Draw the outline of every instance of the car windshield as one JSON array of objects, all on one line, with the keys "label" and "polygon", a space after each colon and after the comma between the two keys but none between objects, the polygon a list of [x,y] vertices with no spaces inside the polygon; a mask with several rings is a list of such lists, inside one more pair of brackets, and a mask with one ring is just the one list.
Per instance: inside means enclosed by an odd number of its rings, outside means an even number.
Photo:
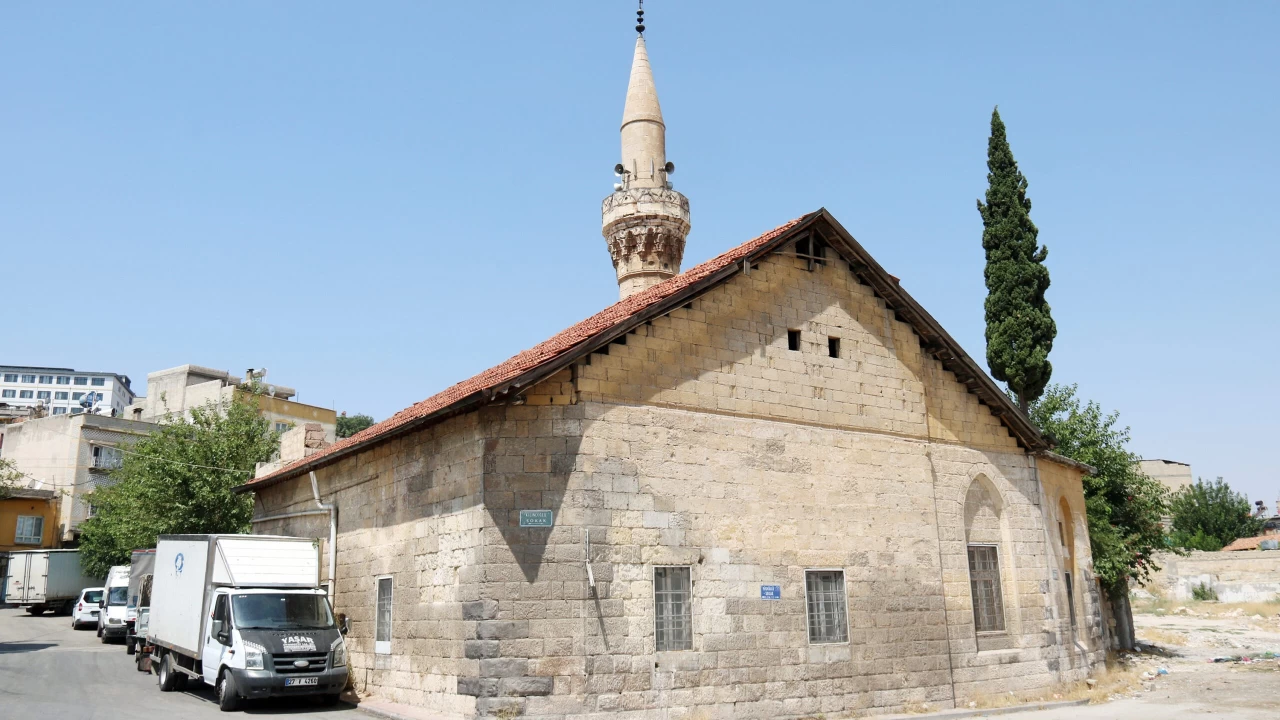
[{"label": "car windshield", "polygon": [[335,626],[326,598],[321,595],[284,593],[276,594],[233,594],[232,599],[233,618],[236,628],[243,629],[327,629]]},{"label": "car windshield", "polygon": [[128,588],[122,586],[120,587],[113,587],[108,590],[108,600],[107,604],[111,606],[125,605],[127,600]]},{"label": "car windshield", "polygon": [[102,600],[103,594],[103,590],[91,590],[84,593],[83,601],[89,603],[97,604]]}]

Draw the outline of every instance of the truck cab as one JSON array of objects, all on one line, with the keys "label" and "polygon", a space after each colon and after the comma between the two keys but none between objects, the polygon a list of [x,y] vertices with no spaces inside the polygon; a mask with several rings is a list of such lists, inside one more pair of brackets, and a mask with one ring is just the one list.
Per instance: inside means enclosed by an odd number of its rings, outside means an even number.
[{"label": "truck cab", "polygon": [[127,632],[126,622],[130,568],[128,565],[110,568],[101,601],[98,617],[98,636],[104,644],[115,638],[123,638]]},{"label": "truck cab", "polygon": [[227,699],[252,698],[297,694],[319,694],[327,703],[336,703],[347,681],[347,656],[341,628],[336,624],[325,591],[318,589],[298,590],[217,588],[214,593],[204,635],[201,657],[201,674],[204,682],[215,687],[221,704],[226,704]]}]

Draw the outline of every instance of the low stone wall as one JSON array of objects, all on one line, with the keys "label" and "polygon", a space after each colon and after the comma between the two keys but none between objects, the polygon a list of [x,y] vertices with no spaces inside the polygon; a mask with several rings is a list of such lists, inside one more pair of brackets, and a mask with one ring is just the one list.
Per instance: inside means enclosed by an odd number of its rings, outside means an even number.
[{"label": "low stone wall", "polygon": [[1280,595],[1280,551],[1199,552],[1194,550],[1188,557],[1162,553],[1155,560],[1162,568],[1146,585],[1147,591],[1175,600],[1191,600],[1193,588],[1203,583],[1213,588],[1222,602],[1256,602],[1272,600]]}]

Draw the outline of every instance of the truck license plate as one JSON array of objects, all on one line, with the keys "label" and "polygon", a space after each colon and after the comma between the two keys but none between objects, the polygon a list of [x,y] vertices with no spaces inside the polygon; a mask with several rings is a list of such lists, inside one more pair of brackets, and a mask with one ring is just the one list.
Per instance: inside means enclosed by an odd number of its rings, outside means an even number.
[{"label": "truck license plate", "polygon": [[285,683],[286,686],[313,686],[318,684],[318,677],[298,677],[296,678],[286,678]]}]

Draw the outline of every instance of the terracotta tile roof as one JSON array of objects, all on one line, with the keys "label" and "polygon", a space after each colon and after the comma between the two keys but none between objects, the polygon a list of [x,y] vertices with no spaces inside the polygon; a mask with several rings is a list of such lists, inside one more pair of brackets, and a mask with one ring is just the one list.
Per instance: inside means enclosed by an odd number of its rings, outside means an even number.
[{"label": "terracotta tile roof", "polygon": [[1280,535],[1272,534],[1237,539],[1223,548],[1222,551],[1236,551],[1257,550],[1261,542],[1265,540],[1280,540]]},{"label": "terracotta tile roof", "polygon": [[268,482],[286,479],[306,467],[313,468],[324,459],[354,447],[371,443],[409,424],[444,410],[478,393],[493,389],[562,356],[603,332],[629,320],[651,306],[741,260],[818,213],[812,213],[795,219],[644,291],[635,294],[570,327],[547,340],[487,370],[407,408],[351,437],[343,439],[315,453],[241,486],[239,490],[251,490]]}]

